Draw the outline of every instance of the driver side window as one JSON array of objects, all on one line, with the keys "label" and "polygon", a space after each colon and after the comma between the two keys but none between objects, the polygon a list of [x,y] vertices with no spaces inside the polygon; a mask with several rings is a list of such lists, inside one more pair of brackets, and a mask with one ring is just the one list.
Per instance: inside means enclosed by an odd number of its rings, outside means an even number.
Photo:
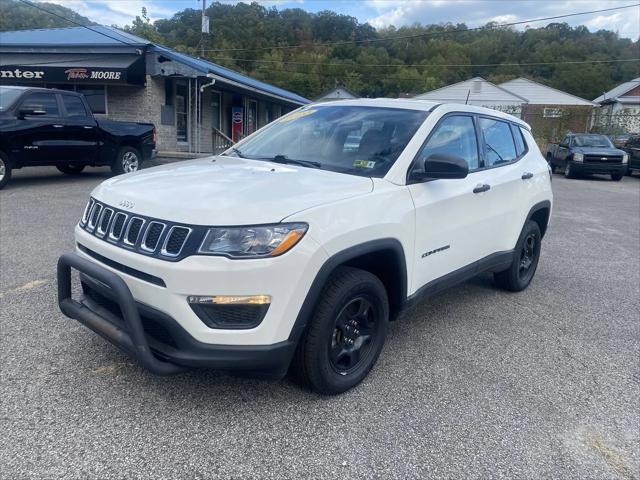
[{"label": "driver side window", "polygon": [[464,115],[454,115],[446,118],[438,125],[418,155],[417,162],[414,168],[418,171],[422,171],[424,167],[424,161],[431,156],[435,154],[439,154],[459,157],[467,161],[470,172],[479,168],[479,161],[477,140],[473,117]]}]

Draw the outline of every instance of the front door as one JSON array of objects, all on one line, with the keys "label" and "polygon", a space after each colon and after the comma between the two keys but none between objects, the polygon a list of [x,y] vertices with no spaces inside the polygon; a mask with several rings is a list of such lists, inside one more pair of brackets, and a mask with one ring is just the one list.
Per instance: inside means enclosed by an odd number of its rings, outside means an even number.
[{"label": "front door", "polygon": [[62,103],[65,115],[63,120],[64,132],[66,139],[66,145],[64,150],[63,163],[81,163],[85,164],[95,162],[98,151],[98,134],[96,122],[81,97],[74,95],[61,94]]},{"label": "front door", "polygon": [[64,158],[65,138],[62,112],[58,101],[57,94],[50,92],[35,92],[27,95],[21,102],[19,109],[35,108],[42,109],[47,113],[43,115],[27,115],[17,121],[17,127],[10,139],[12,152],[16,157],[21,165],[49,165],[57,162]]},{"label": "front door", "polygon": [[472,268],[474,263],[491,253],[491,239],[493,235],[492,214],[487,207],[491,190],[484,190],[483,186],[489,184],[490,173],[481,169],[479,142],[474,115],[456,114],[446,115],[438,124],[417,156],[414,168],[421,169],[425,159],[434,154],[441,154],[461,157],[467,161],[470,174],[464,179],[438,179],[408,185],[415,207],[415,235],[413,291],[452,272],[462,272]]}]

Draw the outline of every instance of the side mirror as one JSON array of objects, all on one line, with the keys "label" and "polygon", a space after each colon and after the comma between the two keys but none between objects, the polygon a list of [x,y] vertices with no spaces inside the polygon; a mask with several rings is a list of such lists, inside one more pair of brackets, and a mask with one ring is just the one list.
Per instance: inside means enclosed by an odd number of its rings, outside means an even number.
[{"label": "side mirror", "polygon": [[19,118],[23,118],[26,116],[33,116],[46,115],[46,111],[43,106],[35,105],[27,105],[19,109]]},{"label": "side mirror", "polygon": [[424,173],[421,172],[421,177],[433,179],[461,179],[466,178],[469,172],[467,161],[460,157],[443,154],[432,154],[424,162]]}]

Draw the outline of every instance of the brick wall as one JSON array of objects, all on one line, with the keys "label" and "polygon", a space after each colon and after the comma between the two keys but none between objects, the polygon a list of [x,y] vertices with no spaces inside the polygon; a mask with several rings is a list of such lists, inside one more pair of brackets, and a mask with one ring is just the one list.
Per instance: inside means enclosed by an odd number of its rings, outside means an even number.
[{"label": "brick wall", "polygon": [[[157,149],[163,151],[188,151],[189,145],[178,145],[176,137],[176,125],[161,125],[161,110],[165,102],[165,77],[155,76],[157,77],[146,76],[146,87],[126,86],[107,86],[108,118],[115,120],[145,122],[151,122],[156,126],[157,136]],[[212,152],[211,128],[212,124],[211,95],[209,89],[205,89],[202,95],[202,124],[200,129],[201,135],[201,152]],[[192,85],[192,107],[191,130],[192,148],[196,148],[194,138],[196,133],[195,98],[196,92]]]}]

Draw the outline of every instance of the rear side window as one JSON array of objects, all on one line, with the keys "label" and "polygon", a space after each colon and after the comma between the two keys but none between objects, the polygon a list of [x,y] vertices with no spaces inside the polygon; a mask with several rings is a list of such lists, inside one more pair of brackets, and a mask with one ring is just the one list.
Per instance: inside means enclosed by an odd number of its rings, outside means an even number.
[{"label": "rear side window", "polygon": [[512,124],[511,126],[513,135],[515,142],[517,156],[519,157],[524,154],[527,149],[522,133],[521,129],[517,126]]},{"label": "rear side window", "polygon": [[492,166],[510,162],[516,159],[517,155],[513,137],[509,123],[494,119],[488,118],[480,118],[480,124],[484,137],[486,149],[486,153],[485,166]]},{"label": "rear side window", "polygon": [[86,117],[87,113],[84,104],[80,98],[76,96],[63,94],[62,97],[64,106],[69,117]]},{"label": "rear side window", "polygon": [[454,115],[446,118],[437,126],[427,142],[419,153],[415,167],[418,171],[422,170],[426,159],[435,154],[440,154],[459,157],[466,160],[470,170],[476,170],[479,166],[479,162],[476,132],[472,116]]},{"label": "rear side window", "polygon": [[40,92],[29,94],[28,96],[21,105],[23,107],[42,107],[46,112],[46,116],[51,117],[59,117],[60,115],[56,95],[52,93]]}]

